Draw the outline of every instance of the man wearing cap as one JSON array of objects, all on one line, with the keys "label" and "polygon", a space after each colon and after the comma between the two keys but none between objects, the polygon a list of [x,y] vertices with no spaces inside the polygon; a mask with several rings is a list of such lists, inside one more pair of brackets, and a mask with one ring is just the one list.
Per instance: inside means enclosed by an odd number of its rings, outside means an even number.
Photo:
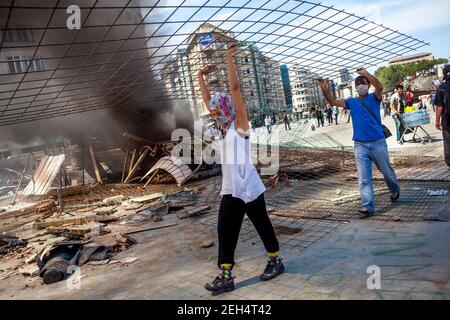
[{"label": "man wearing cap", "polygon": [[444,153],[446,165],[448,170],[450,170],[450,66],[449,64],[444,67],[443,72],[443,82],[438,88],[436,94],[436,99],[435,103],[436,107],[436,128],[442,131],[443,135]]},{"label": "man wearing cap", "polygon": [[[380,108],[383,90],[382,84],[366,70],[362,68],[357,70],[358,76],[355,80],[356,89],[358,93],[359,97],[336,101],[328,89],[328,79],[321,79],[317,81],[323,92],[327,100],[330,104],[350,110],[351,114],[354,134],[353,137],[355,149],[355,158],[358,175],[359,186],[361,195],[361,218],[372,217],[375,213],[375,206],[372,179],[372,167],[374,163],[381,172],[390,191],[390,197],[392,202],[398,201],[400,194],[400,188],[395,172],[390,163],[386,140],[381,121],[381,117]],[[369,94],[369,89],[372,84],[375,88],[375,92]]]}]

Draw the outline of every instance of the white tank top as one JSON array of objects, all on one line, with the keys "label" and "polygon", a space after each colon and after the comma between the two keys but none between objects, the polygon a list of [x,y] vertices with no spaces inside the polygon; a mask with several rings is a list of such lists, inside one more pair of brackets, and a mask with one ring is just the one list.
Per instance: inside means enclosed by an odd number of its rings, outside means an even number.
[{"label": "white tank top", "polygon": [[251,202],[257,199],[266,189],[251,159],[251,144],[249,135],[247,138],[239,135],[235,128],[233,121],[220,145],[220,152],[223,177],[221,195],[231,195],[234,197],[242,199],[245,203]]}]

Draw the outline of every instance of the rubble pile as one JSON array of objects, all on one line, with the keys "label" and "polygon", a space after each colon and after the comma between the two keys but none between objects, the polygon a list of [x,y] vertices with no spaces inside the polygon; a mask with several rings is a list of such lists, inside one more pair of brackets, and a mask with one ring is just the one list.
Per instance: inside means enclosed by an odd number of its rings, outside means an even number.
[{"label": "rubble pile", "polygon": [[[152,188],[143,189],[141,185],[134,185],[121,194],[115,194],[122,191],[124,185],[97,185],[63,189],[66,199],[63,206],[58,205],[57,195],[50,192],[46,196],[24,198],[14,206],[10,205],[4,206],[0,218],[2,222],[0,229],[0,265],[7,266],[0,273],[0,279],[5,279],[18,273],[28,277],[40,276],[45,284],[61,281],[70,275],[69,266],[81,266],[87,263],[100,264],[112,264],[116,262],[113,257],[138,242],[133,235],[141,232],[172,227],[178,223],[165,223],[167,216],[172,214],[177,220],[197,216],[210,212],[211,207],[199,205],[199,193],[205,188],[199,187],[181,189],[175,185],[167,185],[157,187],[163,192],[149,193]],[[130,264],[133,260],[120,262]]]}]

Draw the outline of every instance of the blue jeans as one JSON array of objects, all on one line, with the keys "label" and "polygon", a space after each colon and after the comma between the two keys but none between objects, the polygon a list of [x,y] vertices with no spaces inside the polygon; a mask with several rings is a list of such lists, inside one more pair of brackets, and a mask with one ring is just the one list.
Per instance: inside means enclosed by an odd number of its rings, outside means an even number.
[{"label": "blue jeans", "polygon": [[391,116],[393,117],[396,127],[397,137],[397,141],[400,141],[401,138],[404,130],[404,127],[401,118],[397,115],[395,114]]},{"label": "blue jeans", "polygon": [[401,190],[394,170],[390,163],[386,140],[384,139],[372,142],[365,142],[355,141],[355,156],[359,185],[361,196],[361,201],[362,207],[367,209],[371,212],[375,212],[375,206],[372,179],[372,165],[374,163],[383,175],[386,183],[392,195],[395,195]]}]

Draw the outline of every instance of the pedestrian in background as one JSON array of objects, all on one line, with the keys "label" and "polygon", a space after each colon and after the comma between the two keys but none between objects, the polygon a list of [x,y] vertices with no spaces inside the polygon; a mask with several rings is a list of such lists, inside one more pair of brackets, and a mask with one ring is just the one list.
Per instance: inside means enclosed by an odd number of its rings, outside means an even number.
[{"label": "pedestrian in background", "polygon": [[390,100],[389,95],[388,93],[385,93],[383,97],[383,101],[384,117],[389,116],[391,116]]},{"label": "pedestrian in background", "polygon": [[397,142],[401,142],[401,140],[404,130],[404,126],[402,116],[405,113],[405,109],[407,105],[407,98],[404,92],[404,87],[401,85],[397,85],[396,89],[396,93],[393,94],[391,98],[390,106],[393,112],[393,118],[395,122],[397,134]]},{"label": "pedestrian in background", "polygon": [[408,88],[406,92],[406,96],[407,104],[408,107],[413,106],[413,97],[414,97],[413,93],[412,93],[410,88]]},{"label": "pedestrian in background", "polygon": [[288,113],[285,113],[283,117],[283,120],[285,127],[286,132],[288,129],[288,127],[290,131],[291,129],[290,124],[289,117]]},{"label": "pedestrian in background", "polygon": [[327,104],[326,113],[327,121],[330,127],[333,122],[333,113],[332,108],[328,105]]},{"label": "pedestrian in background", "polygon": [[333,113],[335,120],[335,124],[338,125],[338,124],[339,108],[337,106],[333,106],[332,111],[333,109]]},{"label": "pedestrian in background", "polygon": [[443,79],[444,82],[438,87],[436,94],[436,128],[442,132],[443,136],[444,152],[445,162],[449,171],[450,169],[450,65],[446,65],[443,70],[444,74]]},{"label": "pedestrian in background", "polygon": [[271,135],[271,120],[269,115],[266,115],[265,120],[265,125],[269,135],[270,133]]}]

